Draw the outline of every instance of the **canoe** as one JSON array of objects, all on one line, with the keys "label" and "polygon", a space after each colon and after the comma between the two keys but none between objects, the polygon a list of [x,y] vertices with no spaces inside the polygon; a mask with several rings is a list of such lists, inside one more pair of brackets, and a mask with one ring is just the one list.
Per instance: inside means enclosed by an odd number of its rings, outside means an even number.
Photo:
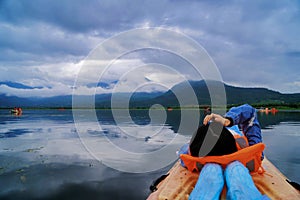
[{"label": "canoe", "polygon": [[[168,172],[169,175],[157,185],[157,190],[149,195],[148,200],[187,200],[195,185],[198,179],[199,173],[193,173],[189,171],[185,168],[181,166],[179,160]],[[266,158],[262,161],[262,165],[265,170],[266,171],[262,174],[255,173],[251,174],[252,177],[256,186],[262,194],[266,194],[270,199],[280,200],[278,199],[291,200],[300,199],[300,192],[287,182],[287,178]],[[226,199],[226,187],[224,187],[220,199]]]}]

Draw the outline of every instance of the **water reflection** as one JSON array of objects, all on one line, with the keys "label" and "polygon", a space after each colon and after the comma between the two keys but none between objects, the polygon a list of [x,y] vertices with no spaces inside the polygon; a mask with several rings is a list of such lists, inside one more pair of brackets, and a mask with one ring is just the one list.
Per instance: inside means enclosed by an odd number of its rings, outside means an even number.
[{"label": "water reflection", "polygon": [[300,121],[295,121],[295,118],[293,118],[293,121],[287,121],[281,122],[277,125],[268,126],[270,129],[263,129],[263,139],[266,144],[266,148],[265,153],[275,166],[277,166],[283,174],[284,174],[290,179],[296,182],[300,183],[300,176],[299,172],[300,166],[300,153],[299,149],[300,137]]},{"label": "water reflection", "polygon": [[[101,199],[145,199],[148,194],[148,188],[152,181],[167,170],[172,164],[162,169],[153,172],[137,174],[124,173],[107,167],[92,157],[82,144],[78,136],[78,131],[75,127],[71,110],[60,111],[56,110],[24,110],[22,116],[17,117],[13,116],[6,110],[0,110],[0,193],[0,199],[95,199],[101,197]],[[102,129],[95,128],[89,117],[89,110],[82,110],[82,117],[84,137],[91,141],[99,142],[108,138],[121,148],[138,153],[153,152],[169,143],[176,134],[180,134],[182,143],[186,142],[192,134],[193,130],[187,126],[182,132],[178,133],[178,128],[181,121],[181,110],[167,111],[166,124],[150,124],[150,118],[147,110],[131,110],[130,113],[133,120],[136,124],[128,127],[137,137],[129,136],[117,127],[110,110],[97,110],[97,117]],[[259,113],[258,117],[263,129],[263,139],[267,146],[265,154],[279,169],[293,181],[300,182],[299,172],[300,164],[300,153],[298,149],[300,140],[300,112],[284,112],[280,111],[274,115]],[[115,162],[121,166],[133,161],[140,162],[142,158],[135,158],[118,156]],[[136,126],[144,126],[143,132],[134,132]],[[160,134],[153,134],[157,129],[161,130]],[[201,113],[200,124],[203,118]],[[103,156],[110,157],[109,153]]]},{"label": "water reflection", "polygon": [[258,113],[258,117],[260,124],[263,129],[266,129],[271,127],[275,125],[279,125],[282,122],[299,122],[300,120],[300,112],[292,111],[288,111],[282,112],[284,111],[280,111],[275,114]]}]

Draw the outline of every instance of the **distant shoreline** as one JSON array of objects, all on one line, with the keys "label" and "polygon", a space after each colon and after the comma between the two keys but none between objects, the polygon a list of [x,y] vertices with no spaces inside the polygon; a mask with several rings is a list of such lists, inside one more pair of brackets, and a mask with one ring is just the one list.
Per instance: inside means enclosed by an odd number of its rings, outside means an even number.
[{"label": "distant shoreline", "polygon": [[[61,111],[65,110],[80,109],[87,110],[91,109],[102,110],[111,110],[112,108],[110,107],[98,107],[94,108],[82,107],[75,108],[69,107],[22,107],[23,110],[61,110]],[[258,105],[251,105],[254,107],[258,110],[264,108],[268,108],[270,109],[274,108],[279,111],[284,112],[300,112],[300,107],[298,104],[297,107],[290,107],[287,105],[275,106],[265,105],[256,106]],[[189,109],[191,110],[196,109],[204,110],[209,106],[205,105],[199,105],[199,107],[195,106],[175,107],[169,106],[171,107],[165,107],[163,108],[169,111],[184,109],[186,110]],[[150,108],[148,107],[132,107],[128,110],[147,110]],[[0,107],[0,110],[9,110],[13,109],[13,107]],[[227,105],[227,109],[228,109],[232,107],[238,106],[240,105]],[[124,108],[121,107],[117,108],[113,108],[115,109],[127,109],[129,108]],[[155,108],[158,109],[163,109],[161,108]]]}]

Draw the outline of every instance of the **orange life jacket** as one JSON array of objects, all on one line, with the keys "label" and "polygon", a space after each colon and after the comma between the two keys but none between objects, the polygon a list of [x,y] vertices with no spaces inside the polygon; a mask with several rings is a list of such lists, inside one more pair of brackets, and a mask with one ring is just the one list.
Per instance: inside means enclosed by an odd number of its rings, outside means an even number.
[{"label": "orange life jacket", "polygon": [[248,168],[250,172],[258,172],[260,171],[261,163],[262,163],[261,159],[262,153],[265,147],[266,146],[262,143],[258,143],[249,147],[247,139],[245,136],[240,136],[234,135],[234,136],[236,140],[236,145],[238,149],[238,151],[231,154],[220,156],[214,156],[196,157],[192,156],[189,154],[181,154],[180,157],[189,171],[201,171],[202,167],[207,163],[216,163],[220,164],[224,169],[230,163],[236,160],[240,161],[242,164]]}]

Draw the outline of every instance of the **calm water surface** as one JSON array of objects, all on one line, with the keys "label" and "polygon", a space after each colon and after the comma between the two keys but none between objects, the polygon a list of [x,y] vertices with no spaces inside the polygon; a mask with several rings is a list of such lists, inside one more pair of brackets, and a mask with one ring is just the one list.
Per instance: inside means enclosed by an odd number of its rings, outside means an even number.
[{"label": "calm water surface", "polygon": [[[149,194],[149,187],[153,180],[168,170],[173,163],[158,170],[142,173],[132,173],[122,172],[108,167],[91,155],[86,149],[79,137],[78,131],[75,126],[71,110],[25,110],[22,116],[11,115],[7,110],[0,110],[0,199],[126,199],[145,199]],[[97,110],[97,118],[101,126],[100,131],[91,121],[88,111],[83,110],[80,128],[84,138],[90,141],[103,141],[108,139],[113,143],[129,151],[141,153],[153,152],[167,145],[176,135],[180,121],[180,111],[169,112],[165,124],[153,123],[147,126],[150,121],[147,111],[131,111],[131,115],[136,125],[129,124],[126,118],[120,123],[133,132],[139,125],[145,125],[138,138],[128,136],[118,129],[109,111]],[[275,115],[258,114],[263,130],[263,138],[266,145],[265,155],[290,179],[299,183],[300,155],[299,147],[300,137],[300,112],[280,112]],[[130,157],[121,156],[114,160],[120,166],[126,166],[131,162],[139,162],[140,158],[135,160]],[[178,134],[180,139],[179,146],[189,140],[191,134],[187,127],[183,132]],[[106,159],[110,157],[107,152],[114,154],[113,150],[104,149],[106,153],[102,155]],[[150,165],[155,161],[151,160],[146,163]],[[159,129],[159,134],[152,134]]]}]

